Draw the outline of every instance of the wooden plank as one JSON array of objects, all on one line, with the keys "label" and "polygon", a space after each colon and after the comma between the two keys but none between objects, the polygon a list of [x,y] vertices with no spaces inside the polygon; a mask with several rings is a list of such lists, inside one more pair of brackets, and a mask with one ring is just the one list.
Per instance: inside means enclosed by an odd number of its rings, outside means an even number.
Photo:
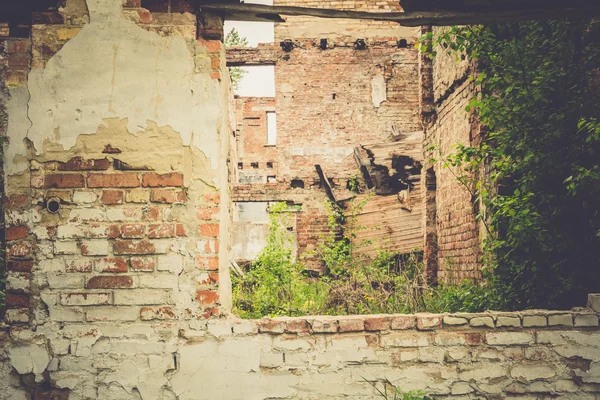
[{"label": "wooden plank", "polygon": [[337,204],[338,203],[335,197],[332,186],[328,179],[325,175],[320,165],[316,164],[315,168],[319,176],[325,190],[328,196],[332,202]]},{"label": "wooden plank", "polygon": [[226,19],[248,21],[283,22],[280,15],[293,16],[310,16],[324,18],[359,19],[396,22],[404,26],[439,25],[460,25],[498,23],[505,22],[530,20],[561,19],[567,17],[574,17],[587,18],[600,16],[600,6],[597,0],[572,0],[568,2],[557,3],[550,8],[545,4],[525,0],[518,7],[513,3],[502,6],[490,6],[486,8],[463,7],[458,10],[441,10],[429,9],[425,11],[417,11],[386,13],[381,13],[288,6],[275,6],[252,4],[199,4],[200,11],[218,13]]},{"label": "wooden plank", "polygon": [[356,146],[354,149],[354,156],[359,166],[361,173],[362,174],[368,189],[373,189],[374,185],[372,178],[368,170],[367,165],[368,165],[363,159],[360,153],[360,149]]}]

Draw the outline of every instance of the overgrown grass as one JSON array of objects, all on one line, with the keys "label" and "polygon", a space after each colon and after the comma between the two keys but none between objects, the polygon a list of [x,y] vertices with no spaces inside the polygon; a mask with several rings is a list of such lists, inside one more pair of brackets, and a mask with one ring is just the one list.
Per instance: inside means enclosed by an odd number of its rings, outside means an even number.
[{"label": "overgrown grass", "polygon": [[270,227],[266,246],[255,262],[250,265],[243,277],[233,276],[234,311],[243,318],[258,318],[266,316],[337,315],[360,314],[432,312],[472,312],[484,310],[488,303],[485,287],[466,281],[458,285],[427,286],[420,253],[414,252],[402,258],[387,250],[379,250],[374,258],[370,258],[360,253],[360,248],[365,244],[355,240],[362,230],[356,223],[356,217],[364,203],[351,205],[345,216],[338,208],[330,206],[330,233],[324,236],[316,254],[323,262],[327,270],[319,279],[303,275],[304,266],[292,257],[291,236],[287,230],[291,217],[283,203],[273,206],[270,211]]}]

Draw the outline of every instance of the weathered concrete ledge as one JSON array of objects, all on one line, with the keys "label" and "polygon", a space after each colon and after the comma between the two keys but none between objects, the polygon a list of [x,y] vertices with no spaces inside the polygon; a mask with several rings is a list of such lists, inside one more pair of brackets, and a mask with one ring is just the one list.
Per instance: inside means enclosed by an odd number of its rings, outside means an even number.
[{"label": "weathered concrete ledge", "polygon": [[108,322],[63,324],[50,322],[38,327],[15,326],[0,331],[0,399],[56,398],[65,399],[325,399],[378,399],[374,385],[381,389],[391,384],[404,390],[419,389],[439,399],[508,398],[530,399],[552,397],[575,399],[594,399],[600,397],[600,339],[599,314],[590,308],[567,311],[530,310],[510,313],[378,315],[331,317],[327,316],[249,320],[229,318],[202,320],[155,320],[116,325]]}]

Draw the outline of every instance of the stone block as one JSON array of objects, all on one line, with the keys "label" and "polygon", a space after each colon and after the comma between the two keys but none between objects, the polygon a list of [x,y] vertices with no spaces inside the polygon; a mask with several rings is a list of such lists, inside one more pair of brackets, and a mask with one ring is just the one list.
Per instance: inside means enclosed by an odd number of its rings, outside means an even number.
[{"label": "stone block", "polygon": [[583,314],[581,315],[576,315],[574,321],[574,325],[577,327],[597,327],[598,325],[598,316],[594,314]]},{"label": "stone block", "polygon": [[485,327],[494,328],[494,322],[492,318],[490,317],[474,317],[476,318],[471,318],[469,322],[470,326],[475,327]]},{"label": "stone block", "polygon": [[530,332],[490,332],[485,334],[486,342],[490,345],[518,345],[529,344],[534,343],[534,335]]},{"label": "stone block", "polygon": [[468,320],[464,318],[458,317],[448,316],[443,317],[443,322],[444,326],[459,326],[466,325],[468,324]]},{"label": "stone block", "polygon": [[520,317],[517,316],[513,317],[504,316],[500,316],[497,318],[496,325],[498,327],[521,327],[521,321]]},{"label": "stone block", "polygon": [[542,315],[527,315],[523,316],[523,327],[543,327],[547,326],[547,320],[546,316]]},{"label": "stone block", "polygon": [[566,314],[548,315],[548,325],[551,326],[573,326],[573,319],[572,314],[568,313],[569,314]]}]

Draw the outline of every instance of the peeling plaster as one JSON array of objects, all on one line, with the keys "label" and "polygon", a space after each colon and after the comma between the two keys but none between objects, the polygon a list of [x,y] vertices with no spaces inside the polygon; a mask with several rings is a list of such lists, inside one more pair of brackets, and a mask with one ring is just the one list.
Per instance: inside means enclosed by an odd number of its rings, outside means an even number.
[{"label": "peeling plaster", "polygon": [[382,73],[378,72],[371,80],[371,92],[372,102],[375,108],[379,108],[383,101],[387,100],[387,87],[386,82]]},{"label": "peeling plaster", "polygon": [[[201,149],[210,160],[213,169],[217,169],[219,152],[218,133],[221,112],[225,106],[218,81],[210,78],[208,71],[199,70],[196,66],[194,45],[179,36],[164,37],[144,30],[122,17],[121,0],[87,0],[91,21],[56,54],[49,60],[44,69],[34,68],[29,75],[28,88],[31,96],[28,113],[31,124],[26,135],[32,142],[37,154],[43,153],[44,141],[51,141],[69,149],[75,145],[80,135],[94,133],[106,118],[128,117],[128,131],[132,133],[147,129],[150,120],[161,126],[169,126],[180,135],[184,145]],[[19,145],[10,154],[19,155],[23,149]],[[22,165],[15,165],[14,171],[22,170]],[[10,162],[19,161],[14,156]]]}]

